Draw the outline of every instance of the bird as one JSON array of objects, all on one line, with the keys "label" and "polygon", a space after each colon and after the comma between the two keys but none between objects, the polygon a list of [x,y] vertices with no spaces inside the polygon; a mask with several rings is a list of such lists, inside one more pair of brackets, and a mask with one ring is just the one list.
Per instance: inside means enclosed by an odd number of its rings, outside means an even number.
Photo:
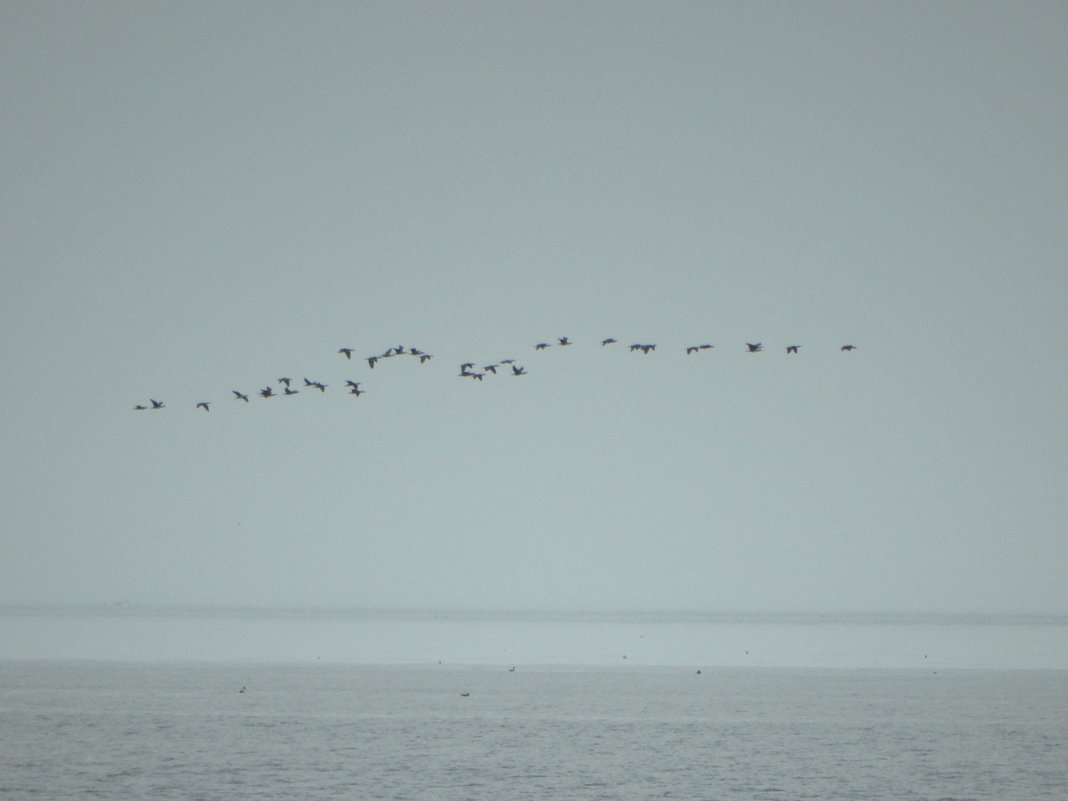
[{"label": "bird", "polygon": [[276,396],[271,385],[263,388],[260,392],[261,397],[268,398]]},{"label": "bird", "polygon": [[[290,386],[291,379],[287,377],[283,377],[278,379],[278,383],[282,384],[286,387]],[[305,377],[305,383],[307,380]]]},{"label": "bird", "polygon": [[200,402],[196,404],[196,408],[203,408],[206,412],[210,411],[209,402]]},{"label": "bird", "polygon": [[134,410],[147,410],[148,407],[147,407],[143,405],[135,405]]},{"label": "bird", "polygon": [[419,354],[420,363],[424,363],[428,360],[433,358],[431,354],[423,353]]},{"label": "bird", "polygon": [[158,409],[165,408],[165,404],[159,401],[152,399],[150,399],[152,405],[152,409]]},{"label": "bird", "polygon": [[240,392],[236,390],[232,390],[235,397],[234,399],[242,400],[249,403],[249,399],[247,395]]},{"label": "bird", "polygon": [[535,345],[535,350],[539,350],[545,349],[551,346],[547,343],[542,342]]},{"label": "bird", "polygon": [[353,350],[352,348],[344,347],[339,349],[338,353],[344,354],[347,359],[351,359],[351,357]]},{"label": "bird", "polygon": [[370,368],[373,369],[379,357],[375,356],[366,357]]},{"label": "bird", "polygon": [[284,390],[284,395],[289,396],[299,394],[299,390],[292,389],[287,386]]},{"label": "bird", "polygon": [[348,393],[357,396],[365,393],[365,390],[360,390],[357,386],[353,386]]},{"label": "bird", "polygon": [[494,364],[484,366],[483,370],[490,372],[496,375],[496,369],[498,365]]},{"label": "bird", "polygon": [[747,341],[748,352],[758,352],[762,351],[762,343],[748,343]]},{"label": "bird", "polygon": [[460,368],[462,372],[467,371],[474,368],[474,363],[470,362],[466,362],[462,364],[461,363]]},{"label": "bird", "polygon": [[319,392],[325,392],[327,385],[317,381],[312,383],[309,385],[321,391]]},{"label": "bird", "polygon": [[354,389],[358,389],[361,382],[351,380],[347,380],[345,383],[346,385],[351,387]]},{"label": "bird", "polygon": [[797,354],[799,351],[799,345],[792,345],[785,348],[787,353]]},{"label": "bird", "polygon": [[558,341],[561,346],[564,346],[572,344],[566,336],[564,337],[558,337]]},{"label": "bird", "polygon": [[843,345],[841,348],[842,351],[851,351],[856,349],[856,345],[847,344],[849,345]]},{"label": "bird", "polygon": [[614,338],[610,338],[603,339],[601,343],[602,347],[606,345],[615,343],[618,341]]},{"label": "bird", "polygon": [[513,364],[512,369],[513,375],[518,376],[525,375],[527,374],[524,367],[521,366],[517,366]]}]

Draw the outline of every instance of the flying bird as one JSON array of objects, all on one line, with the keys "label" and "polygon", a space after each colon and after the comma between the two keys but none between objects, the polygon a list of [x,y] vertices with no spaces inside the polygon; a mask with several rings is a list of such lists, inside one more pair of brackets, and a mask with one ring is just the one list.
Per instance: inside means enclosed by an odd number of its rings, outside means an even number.
[{"label": "flying bird", "polygon": [[150,399],[152,405],[152,409],[158,409],[165,408],[165,404],[159,401],[152,399]]},{"label": "flying bird", "polygon": [[855,345],[848,344],[850,345],[843,345],[841,348],[842,351],[851,351],[856,349]]},{"label": "flying bird", "polygon": [[292,389],[287,386],[284,390],[284,394],[287,396],[291,396],[297,394],[299,394],[299,390]]},{"label": "flying bird", "polygon": [[365,393],[365,390],[360,390],[357,386],[353,386],[348,393],[357,396]]},{"label": "flying bird", "polygon": [[148,407],[141,405],[135,405],[134,410],[146,410]]},{"label": "flying bird", "polygon": [[545,349],[551,346],[547,343],[542,342],[535,345],[535,350],[539,350]]},{"label": "flying bird", "polygon": [[259,393],[261,397],[266,398],[274,397],[275,395],[272,386],[267,386],[262,389]]},{"label": "flying bird", "polygon": [[513,363],[512,368],[513,375],[518,376],[525,375],[527,374],[524,367],[520,366],[516,366]]},{"label": "flying bird", "polygon": [[209,402],[200,402],[196,404],[196,408],[203,408],[206,412],[210,411]]},{"label": "flying bird", "polygon": [[[277,381],[287,387],[291,386],[290,385],[291,379],[287,377],[277,379],[279,380]],[[305,377],[305,383],[307,380]]]},{"label": "flying bird", "polygon": [[748,352],[758,352],[762,351],[762,343],[746,343],[748,348]]},{"label": "flying bird", "polygon": [[235,397],[234,399],[244,400],[246,403],[250,401],[247,395],[240,392],[236,390],[232,390]]},{"label": "flying bird", "polygon": [[602,347],[608,344],[612,344],[617,342],[617,340],[613,338],[607,338],[601,341],[601,343]]},{"label": "flying bird", "polygon": [[792,345],[786,347],[786,351],[788,354],[792,353],[793,354],[798,354],[800,345]]},{"label": "flying bird", "polygon": [[347,359],[351,359],[353,349],[351,348],[344,347],[339,349],[338,353],[344,354]]},{"label": "flying bird", "polygon": [[559,344],[563,346],[572,344],[566,336],[564,337],[558,337]]},{"label": "flying bird", "polygon": [[375,366],[375,364],[379,357],[375,356],[372,356],[367,358],[368,363],[370,368],[373,369]]}]

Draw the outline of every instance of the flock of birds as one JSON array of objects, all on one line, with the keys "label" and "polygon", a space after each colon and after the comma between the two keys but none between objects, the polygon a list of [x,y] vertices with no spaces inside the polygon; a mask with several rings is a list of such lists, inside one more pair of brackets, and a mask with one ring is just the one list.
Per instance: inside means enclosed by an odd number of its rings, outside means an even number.
[{"label": "flock of birds", "polygon": [[[476,362],[466,361],[459,366],[459,377],[482,381],[487,374],[499,375],[498,370],[516,377],[527,375],[525,367],[517,364],[515,359],[509,358],[476,368]],[[373,369],[381,360],[404,356],[417,358],[422,365],[434,357],[430,354],[418,348],[398,345],[389,348],[380,354],[366,357],[369,368]],[[265,386],[256,393],[263,399],[300,394],[301,390],[293,387],[294,381],[289,377],[280,377],[273,383]],[[367,391],[361,388],[362,382],[349,379],[344,382],[350,395],[358,397]],[[324,393],[329,385],[303,377],[303,388]],[[656,344],[634,343],[629,346],[629,350],[647,355],[657,349]],[[139,404],[134,406],[135,411],[166,409],[166,404],[161,401],[149,398],[150,405]],[[715,348],[712,344],[686,345],[685,354],[690,355]],[[234,400],[250,403],[249,394],[235,389],[231,392]],[[347,360],[351,360],[356,349],[342,346],[337,352]],[[762,342],[752,343],[746,342],[747,353],[763,352]],[[212,401],[199,401],[194,407],[210,413]],[[556,345],[560,347],[569,346],[573,344],[567,336],[557,338]],[[554,346],[549,342],[539,342],[533,346],[537,352]],[[619,344],[617,339],[611,337],[601,340],[601,347]],[[799,353],[800,345],[787,345],[785,349],[787,355]],[[856,350],[855,344],[841,345],[840,351],[847,352]]]}]

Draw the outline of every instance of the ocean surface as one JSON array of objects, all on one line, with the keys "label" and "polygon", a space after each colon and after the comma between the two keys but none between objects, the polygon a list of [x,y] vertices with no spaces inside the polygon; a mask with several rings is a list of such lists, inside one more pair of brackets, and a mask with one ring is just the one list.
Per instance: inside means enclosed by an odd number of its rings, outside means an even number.
[{"label": "ocean surface", "polygon": [[437,615],[413,613],[72,610],[0,610],[0,799],[572,799],[773,799],[899,799],[1025,801],[1068,798],[1068,621],[1058,618],[933,618],[730,615]]}]

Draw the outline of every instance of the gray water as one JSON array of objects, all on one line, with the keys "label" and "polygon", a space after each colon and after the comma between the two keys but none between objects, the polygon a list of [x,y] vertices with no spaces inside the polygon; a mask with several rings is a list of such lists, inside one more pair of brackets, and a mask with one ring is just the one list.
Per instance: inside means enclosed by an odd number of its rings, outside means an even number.
[{"label": "gray water", "polygon": [[[723,621],[701,630],[694,621],[584,620],[582,634],[602,633],[584,644],[569,636],[529,650],[559,659],[513,664],[498,661],[501,630],[546,631],[567,621],[441,620],[444,630],[424,643],[427,651],[440,651],[464,632],[459,649],[492,656],[480,662],[379,660],[418,649],[414,638],[401,637],[364,652],[366,658],[330,662],[313,657],[272,662],[257,648],[248,659],[174,660],[170,651],[153,660],[146,651],[111,659],[71,655],[93,639],[91,621],[66,651],[50,637],[70,619],[14,615],[0,625],[0,799],[436,799],[700,799],[788,801],[794,799],[902,799],[1020,801],[1068,798],[1068,670],[964,666],[987,644],[996,651],[1010,644],[1016,661],[1021,643],[1042,641],[1041,655],[1064,631],[1056,625],[1039,637],[973,627],[953,632],[954,656],[917,653],[915,667],[852,666],[876,660],[884,648],[858,655],[856,646],[889,639],[892,651],[932,644],[926,623],[853,632],[844,640],[795,624],[792,637],[830,647],[832,666],[670,664],[699,629],[718,644],[720,626],[738,660],[758,658],[740,646],[770,643],[764,628],[744,635]],[[169,629],[154,616],[135,616],[133,631],[156,630],[161,640],[199,625],[187,615]],[[278,651],[290,649],[294,620],[289,616],[276,627]],[[39,620],[37,645],[13,644],[7,634],[32,631]],[[115,618],[109,615],[96,631],[113,650]],[[299,651],[317,643],[307,620]],[[197,641],[216,642],[218,620],[201,621],[212,632]],[[431,633],[434,621],[420,618],[414,632]],[[343,630],[355,635],[368,622],[361,617]],[[624,659],[616,644],[637,647]]]}]

